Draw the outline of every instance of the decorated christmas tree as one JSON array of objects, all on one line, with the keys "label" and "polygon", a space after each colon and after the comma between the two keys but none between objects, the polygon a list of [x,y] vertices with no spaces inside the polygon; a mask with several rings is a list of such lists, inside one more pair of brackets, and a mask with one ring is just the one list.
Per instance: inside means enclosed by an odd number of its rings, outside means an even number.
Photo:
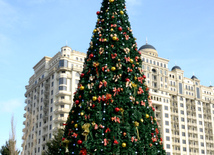
[{"label": "decorated christmas tree", "polygon": [[103,0],[101,10],[97,12],[98,19],[93,34],[84,64],[84,68],[79,83],[78,88],[74,96],[74,105],[70,112],[65,128],[65,132],[61,144],[61,154],[102,155],[132,155],[139,154],[154,155],[165,154],[162,142],[158,128],[158,123],[154,114],[155,109],[153,108],[149,93],[149,89],[145,83],[146,76],[143,73],[142,66],[141,54],[138,50],[126,12],[125,0]]}]

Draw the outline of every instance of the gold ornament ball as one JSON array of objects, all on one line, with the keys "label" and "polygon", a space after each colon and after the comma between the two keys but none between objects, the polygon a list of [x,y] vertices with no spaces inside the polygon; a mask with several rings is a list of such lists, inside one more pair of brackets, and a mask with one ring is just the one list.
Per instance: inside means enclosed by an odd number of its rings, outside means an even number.
[{"label": "gold ornament ball", "polygon": [[122,147],[126,147],[126,143],[122,143]]},{"label": "gold ornament ball", "polygon": [[117,37],[115,36],[111,38],[115,41],[117,40]]},{"label": "gold ornament ball", "polygon": [[104,41],[105,42],[108,40],[105,38]]},{"label": "gold ornament ball", "polygon": [[120,11],[120,14],[123,15],[125,13],[122,11]]},{"label": "gold ornament ball", "polygon": [[93,101],[96,101],[97,99],[96,95],[95,97],[94,95],[92,98]]},{"label": "gold ornament ball", "polygon": [[116,67],[111,67],[111,71],[115,71],[116,69]]},{"label": "gold ornament ball", "polygon": [[81,85],[80,90],[84,90],[84,86],[82,86]]},{"label": "gold ornament ball", "polygon": [[110,31],[114,31],[113,27],[112,29],[111,27]]},{"label": "gold ornament ball", "polygon": [[114,0],[109,0],[110,3],[114,2]]},{"label": "gold ornament ball", "polygon": [[140,120],[143,124],[144,120],[143,119]]},{"label": "gold ornament ball", "polygon": [[94,28],[93,33],[96,33],[98,31],[95,29]]},{"label": "gold ornament ball", "polygon": [[95,126],[97,124],[94,122],[92,122],[92,126]]},{"label": "gold ornament ball", "polygon": [[78,124],[75,124],[74,127],[77,128],[78,126]]},{"label": "gold ornament ball", "polygon": [[149,116],[150,115],[146,114],[146,118],[149,118]]},{"label": "gold ornament ball", "polygon": [[82,116],[85,114],[82,112],[79,114]]},{"label": "gold ornament ball", "polygon": [[138,79],[135,75],[134,79],[137,80]]},{"label": "gold ornament ball", "polygon": [[130,59],[130,63],[133,63],[135,61],[132,59]]},{"label": "gold ornament ball", "polygon": [[156,118],[153,119],[156,121]]}]

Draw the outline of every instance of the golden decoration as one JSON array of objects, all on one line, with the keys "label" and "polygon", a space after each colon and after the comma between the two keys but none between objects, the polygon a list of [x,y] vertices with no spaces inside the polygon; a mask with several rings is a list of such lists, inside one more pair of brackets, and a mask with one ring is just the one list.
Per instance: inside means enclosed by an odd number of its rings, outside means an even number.
[{"label": "golden decoration", "polygon": [[94,125],[95,127],[96,123],[94,121],[91,123],[93,127]]},{"label": "golden decoration", "polygon": [[70,142],[70,141],[66,139],[63,141],[61,142],[66,144],[66,149],[65,153],[69,153],[68,146],[68,145]]},{"label": "golden decoration", "polygon": [[116,67],[111,67],[111,71],[115,71],[116,69]]},{"label": "golden decoration", "polygon": [[130,63],[133,63],[135,61],[132,59],[130,59]]},{"label": "golden decoration", "polygon": [[95,29],[94,28],[93,33],[96,33],[98,31]]},{"label": "golden decoration", "polygon": [[114,0],[109,0],[110,3],[114,2]]},{"label": "golden decoration", "polygon": [[140,120],[143,124],[144,120],[143,119]]},{"label": "golden decoration", "polygon": [[97,99],[96,95],[95,97],[94,95],[92,98],[93,101],[96,101]]},{"label": "golden decoration", "polygon": [[78,124],[75,124],[74,127],[77,128],[78,126]]},{"label": "golden decoration", "polygon": [[139,124],[140,123],[136,121],[134,122],[135,128],[136,126],[138,140],[140,140],[138,128]]},{"label": "golden decoration", "polygon": [[115,41],[117,41],[118,37],[117,39],[117,36],[115,36],[111,38]]},{"label": "golden decoration", "polygon": [[125,13],[122,11],[120,11],[120,14],[123,15]]},{"label": "golden decoration", "polygon": [[84,130],[82,134],[84,137],[85,135],[85,140],[87,140],[87,137],[90,131],[89,129],[90,125],[90,123],[87,123],[83,125],[82,128]]},{"label": "golden decoration", "polygon": [[126,147],[127,146],[126,143],[122,143],[122,147]]},{"label": "golden decoration", "polygon": [[82,116],[85,114],[82,112],[79,114]]},{"label": "golden decoration", "polygon": [[84,86],[82,86],[81,85],[80,90],[84,90]]},{"label": "golden decoration", "polygon": [[149,116],[150,115],[146,114],[146,118],[149,118]]}]

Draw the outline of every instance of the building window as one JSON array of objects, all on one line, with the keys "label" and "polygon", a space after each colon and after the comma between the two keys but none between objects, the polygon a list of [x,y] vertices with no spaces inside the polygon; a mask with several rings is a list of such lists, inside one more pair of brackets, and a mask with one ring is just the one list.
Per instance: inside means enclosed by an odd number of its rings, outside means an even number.
[{"label": "building window", "polygon": [[184,114],[184,112],[185,111],[181,110],[181,114]]},{"label": "building window", "polygon": [[53,95],[53,90],[51,90],[51,95]]},{"label": "building window", "polygon": [[200,91],[198,87],[196,89],[197,94],[197,98],[200,98]]},{"label": "building window", "polygon": [[165,117],[168,118],[169,117],[168,113],[165,113]]},{"label": "building window", "polygon": [[52,129],[52,125],[50,125],[49,128],[50,131]]},{"label": "building window", "polygon": [[38,147],[38,152],[40,152],[40,147]]},{"label": "building window", "polygon": [[183,147],[183,151],[186,151],[186,147]]},{"label": "building window", "polygon": [[179,93],[182,94],[183,94],[182,87],[182,83],[179,83]]},{"label": "building window", "polygon": [[202,142],[201,141],[201,146],[204,147],[204,143]]},{"label": "building window", "polygon": [[54,86],[54,82],[52,82],[51,84],[52,88]]},{"label": "building window", "polygon": [[64,114],[60,114],[60,117],[64,117]]},{"label": "building window", "polygon": [[39,122],[39,127],[41,127],[41,122]]},{"label": "building window", "polygon": [[169,125],[169,121],[165,121],[165,125]]},{"label": "building window", "polygon": [[200,135],[200,139],[203,139],[203,135]]},{"label": "building window", "polygon": [[183,107],[183,103],[180,103],[180,107]]},{"label": "building window", "polygon": [[168,106],[165,106],[165,110],[168,110]]},{"label": "building window", "polygon": [[54,75],[52,75],[52,79],[54,79]]},{"label": "building window", "polygon": [[199,125],[202,125],[202,121],[199,121]]},{"label": "building window", "polygon": [[59,63],[59,67],[68,67],[68,61],[66,60],[60,60]]},{"label": "building window", "polygon": [[183,144],[186,144],[186,140],[183,140]]},{"label": "building window", "polygon": [[52,121],[52,116],[50,116],[50,121]]},{"label": "building window", "polygon": [[197,116],[200,118],[202,118],[202,115],[200,114]]},{"label": "building window", "polygon": [[182,125],[182,129],[185,129],[185,125]]},{"label": "building window", "polygon": [[59,86],[59,90],[67,90],[67,87],[65,86]]},{"label": "building window", "polygon": [[166,136],[166,141],[170,141],[170,137],[168,136]]},{"label": "building window", "polygon": [[201,109],[202,108],[198,107],[198,111],[201,111]]},{"label": "building window", "polygon": [[200,151],[202,152],[200,153],[205,154],[205,151],[203,150]]},{"label": "building window", "polygon": [[181,118],[181,121],[184,122],[184,118]]},{"label": "building window", "polygon": [[52,106],[50,109],[50,112],[52,112]]},{"label": "building window", "polygon": [[170,144],[167,144],[167,149],[170,149]]},{"label": "building window", "polygon": [[185,136],[185,132],[182,132],[182,136]]},{"label": "building window", "polygon": [[64,84],[66,85],[67,83],[67,79],[65,78],[59,78],[59,85]]},{"label": "building window", "polygon": [[166,133],[169,133],[169,129],[166,129]]},{"label": "building window", "polygon": [[203,132],[203,128],[200,128],[200,132]]}]

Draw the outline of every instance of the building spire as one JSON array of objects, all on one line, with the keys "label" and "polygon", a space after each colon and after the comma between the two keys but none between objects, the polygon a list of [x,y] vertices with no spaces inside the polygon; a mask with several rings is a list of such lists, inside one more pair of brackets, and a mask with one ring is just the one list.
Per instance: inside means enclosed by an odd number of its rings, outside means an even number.
[{"label": "building spire", "polygon": [[146,36],[146,46],[148,44],[148,40]]},{"label": "building spire", "polygon": [[66,41],[66,47],[67,45],[67,39]]}]

